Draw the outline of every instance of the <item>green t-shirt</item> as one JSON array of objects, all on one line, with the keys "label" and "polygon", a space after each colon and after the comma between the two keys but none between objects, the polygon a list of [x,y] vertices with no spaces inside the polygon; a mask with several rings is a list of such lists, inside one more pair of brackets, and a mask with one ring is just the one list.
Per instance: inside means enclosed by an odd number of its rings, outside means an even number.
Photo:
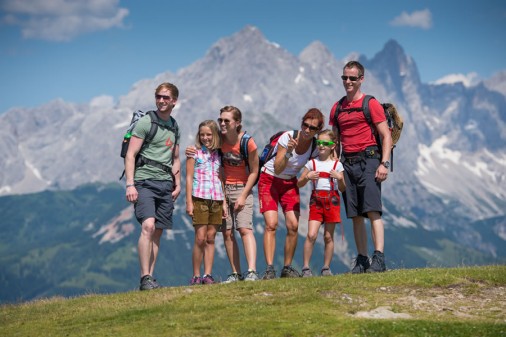
[{"label": "green t-shirt", "polygon": [[[179,130],[175,134],[173,120],[171,117],[167,122],[159,118],[159,124],[158,129],[152,141],[145,146],[143,146],[140,152],[145,158],[159,162],[172,168],[173,162],[173,152],[176,144],[179,144],[180,140],[180,135]],[[148,179],[157,180],[172,180],[171,175],[159,168],[146,164],[136,168],[134,178],[135,181]],[[144,139],[146,138],[151,127],[151,119],[149,115],[146,115],[139,119],[131,135]]]}]

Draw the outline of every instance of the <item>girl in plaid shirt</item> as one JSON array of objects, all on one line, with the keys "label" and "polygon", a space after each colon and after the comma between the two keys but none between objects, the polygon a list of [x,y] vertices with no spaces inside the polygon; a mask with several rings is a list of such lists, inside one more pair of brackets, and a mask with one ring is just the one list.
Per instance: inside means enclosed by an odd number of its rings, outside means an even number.
[{"label": "girl in plaid shirt", "polygon": [[[215,237],[219,226],[227,214],[226,202],[224,201],[223,176],[220,151],[221,144],[218,126],[216,122],[211,120],[207,120],[200,123],[195,144],[197,149],[196,153],[186,159],[186,211],[192,218],[195,231],[195,238],[192,256],[193,270],[193,276],[190,281],[190,285],[205,284],[213,284],[212,270],[215,248]],[[200,276],[200,267],[204,261],[204,276]]]}]

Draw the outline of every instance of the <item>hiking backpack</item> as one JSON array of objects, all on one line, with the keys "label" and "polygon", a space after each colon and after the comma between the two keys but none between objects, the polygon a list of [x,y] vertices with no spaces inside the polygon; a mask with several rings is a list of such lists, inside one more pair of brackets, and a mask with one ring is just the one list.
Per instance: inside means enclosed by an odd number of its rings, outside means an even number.
[{"label": "hiking backpack", "polygon": [[[277,152],[274,152],[279,139],[281,135],[287,131],[279,131],[269,138],[269,142],[265,146],[262,152],[259,156],[259,169],[257,179],[255,183],[256,185],[260,176],[261,170],[265,163],[266,163],[270,160],[276,156]],[[312,158],[311,155],[314,151],[316,147],[316,139],[317,138],[313,137],[311,147],[310,158]],[[293,139],[297,138],[299,130],[293,130]]]},{"label": "hiking backpack", "polygon": [[[403,126],[403,120],[392,103],[382,103],[381,105],[383,108],[389,130],[390,130],[392,136],[392,140],[391,159],[390,157],[391,165],[390,170],[393,171],[393,150],[400,137]],[[341,107],[346,96],[342,97],[337,104],[334,111],[334,119],[333,121],[340,134],[338,119],[338,113],[345,112],[349,113],[362,111],[368,124],[370,125],[372,132],[375,138],[380,151],[382,150],[381,139],[373,124],[369,108],[369,100],[374,97],[370,95],[366,95],[363,100],[362,107],[342,109]]]},{"label": "hiking backpack", "polygon": [[[130,124],[125,135],[122,144],[120,156],[125,159],[128,149],[132,133],[137,123],[140,119],[146,115],[149,115],[151,122],[151,126],[149,132],[144,140],[141,148],[135,159],[135,167],[139,167],[143,165],[148,164],[160,168],[166,172],[172,175],[171,169],[166,165],[162,163],[148,159],[141,155],[142,150],[146,145],[152,141],[158,130],[160,123],[157,115],[155,111],[151,110],[146,112],[140,110],[136,110],[133,114]],[[177,135],[178,131],[178,127],[177,123],[171,115],[170,118],[174,126],[175,127],[170,129]],[[123,170],[122,174],[119,179],[120,180],[124,177],[125,171]]]}]

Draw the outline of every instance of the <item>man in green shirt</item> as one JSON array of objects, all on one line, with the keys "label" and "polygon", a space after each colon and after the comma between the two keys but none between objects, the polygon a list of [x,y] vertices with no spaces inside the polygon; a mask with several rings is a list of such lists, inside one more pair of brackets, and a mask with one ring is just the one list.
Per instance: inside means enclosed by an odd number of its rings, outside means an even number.
[{"label": "man in green shirt", "polygon": [[[132,133],[127,153],[125,157],[126,199],[134,204],[135,215],[141,226],[141,232],[138,244],[138,250],[140,266],[140,290],[148,290],[160,287],[153,275],[160,244],[160,239],[164,229],[172,229],[172,216],[175,200],[180,195],[181,183],[179,148],[180,136],[176,121],[170,116],[177,101],[179,92],[176,86],[170,83],[161,83],[155,91],[158,121],[158,129],[152,141],[143,145],[151,127],[151,118],[148,113],[138,121]],[[141,165],[136,158],[139,154],[141,158]]]}]

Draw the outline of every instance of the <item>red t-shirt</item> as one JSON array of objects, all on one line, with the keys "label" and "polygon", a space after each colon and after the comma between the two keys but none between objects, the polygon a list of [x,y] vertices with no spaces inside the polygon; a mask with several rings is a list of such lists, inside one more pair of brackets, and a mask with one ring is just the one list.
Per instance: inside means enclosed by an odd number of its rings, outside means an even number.
[{"label": "red t-shirt", "polygon": [[[351,153],[364,151],[367,147],[376,145],[375,137],[362,111],[355,111],[349,113],[341,112],[338,117],[341,145],[344,153]],[[386,120],[383,108],[379,102],[373,98],[369,102],[369,109],[373,124],[377,124]],[[349,104],[346,97],[344,100],[342,106],[343,109],[354,108],[358,108],[362,107],[363,101],[366,95],[363,95],[362,98]],[[334,125],[334,117],[338,103],[337,101],[331,109],[330,116],[329,125]]]}]

